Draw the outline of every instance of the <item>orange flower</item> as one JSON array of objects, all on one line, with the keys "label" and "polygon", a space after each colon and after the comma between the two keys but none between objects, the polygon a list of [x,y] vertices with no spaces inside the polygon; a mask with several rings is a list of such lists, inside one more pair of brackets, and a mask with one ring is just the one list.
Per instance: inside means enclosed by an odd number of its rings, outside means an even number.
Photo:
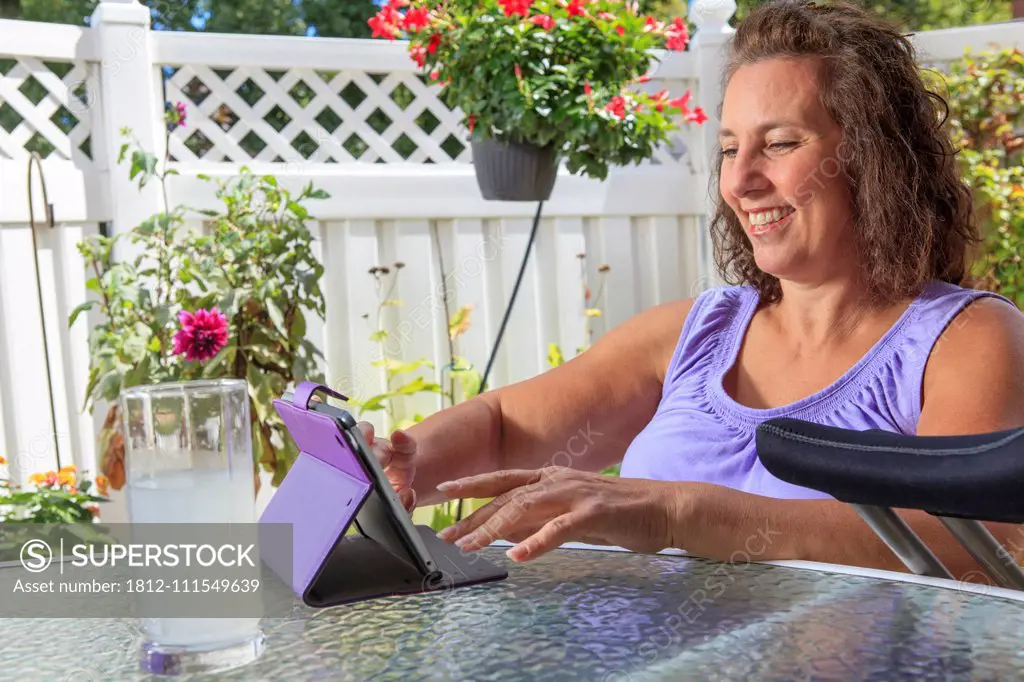
[{"label": "orange flower", "polygon": [[72,471],[67,471],[66,468],[62,468],[58,475],[58,481],[61,486],[74,486],[76,479],[75,473]]},{"label": "orange flower", "polygon": [[97,476],[96,481],[97,490],[101,496],[107,496],[108,492],[109,481],[107,477],[101,474]]},{"label": "orange flower", "polygon": [[0,456],[0,466],[5,465],[7,464],[7,460],[2,456]]},{"label": "orange flower", "polygon": [[46,478],[45,474],[39,473],[33,473],[29,478],[29,483],[37,486],[41,485],[45,482]]},{"label": "orange flower", "polygon": [[58,476],[56,472],[50,471],[45,475],[45,484],[49,486],[55,485],[58,481]]}]

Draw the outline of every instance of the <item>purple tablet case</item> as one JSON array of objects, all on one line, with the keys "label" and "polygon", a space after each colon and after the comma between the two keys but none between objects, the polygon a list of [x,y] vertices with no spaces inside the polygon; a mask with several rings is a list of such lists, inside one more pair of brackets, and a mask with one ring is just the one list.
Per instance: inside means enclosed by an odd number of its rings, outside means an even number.
[{"label": "purple tablet case", "polygon": [[[290,400],[276,399],[273,404],[284,422],[300,453],[259,519],[259,523],[292,524],[292,566],[280,565],[288,559],[282,556],[262,557],[270,569],[290,583],[293,590],[308,606],[323,607],[379,597],[438,591],[507,578],[507,571],[475,554],[467,554],[437,538],[433,530],[423,525],[413,526],[425,545],[428,565],[393,532],[396,522],[381,496],[393,492],[376,490],[374,479],[345,437],[339,418],[348,424],[352,440],[369,451],[349,413],[322,403],[310,407],[310,399],[317,390],[345,401],[346,397],[324,386],[305,381],[296,388]],[[347,533],[354,524],[359,533]]]}]

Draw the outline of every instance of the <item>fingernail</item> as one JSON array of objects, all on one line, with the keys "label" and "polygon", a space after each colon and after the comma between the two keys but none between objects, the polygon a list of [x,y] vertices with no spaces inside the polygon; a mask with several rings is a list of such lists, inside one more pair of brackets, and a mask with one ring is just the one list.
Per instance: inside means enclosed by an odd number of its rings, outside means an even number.
[{"label": "fingernail", "polygon": [[472,533],[460,539],[454,544],[460,549],[464,549],[475,542],[476,537],[475,533]]},{"label": "fingernail", "polygon": [[454,488],[458,485],[455,481],[446,481],[436,486],[437,490],[442,491],[440,492],[445,492]]},{"label": "fingernail", "polygon": [[445,542],[455,535],[455,526],[451,526],[442,530],[437,533],[437,537]]},{"label": "fingernail", "polygon": [[511,548],[506,551],[506,556],[510,559],[517,562],[524,558],[525,558],[525,551],[518,545]]}]

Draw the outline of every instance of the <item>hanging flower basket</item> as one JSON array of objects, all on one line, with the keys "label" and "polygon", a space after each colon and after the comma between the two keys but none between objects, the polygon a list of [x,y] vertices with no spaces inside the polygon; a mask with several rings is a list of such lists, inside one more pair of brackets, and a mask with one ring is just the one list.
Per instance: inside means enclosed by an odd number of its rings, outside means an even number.
[{"label": "hanging flower basket", "polygon": [[461,113],[470,138],[480,188],[486,199],[535,200],[549,196],[555,180],[555,169],[563,164],[567,172],[604,181],[611,167],[638,164],[649,159],[682,122],[699,125],[708,119],[701,107],[692,105],[690,91],[675,93],[638,87],[650,80],[658,53],[686,50],[690,31],[680,16],[667,22],[641,13],[638,0],[456,0],[440,3],[435,0],[384,0],[378,13],[368,21],[374,37],[407,40],[407,51],[424,76],[440,87],[437,96],[448,108]]},{"label": "hanging flower basket", "polygon": [[543,147],[527,143],[498,141],[493,139],[472,138],[471,143],[475,172],[479,188],[484,199],[504,201],[528,201],[533,202],[547,200],[550,196],[556,180],[558,163],[553,144]]}]

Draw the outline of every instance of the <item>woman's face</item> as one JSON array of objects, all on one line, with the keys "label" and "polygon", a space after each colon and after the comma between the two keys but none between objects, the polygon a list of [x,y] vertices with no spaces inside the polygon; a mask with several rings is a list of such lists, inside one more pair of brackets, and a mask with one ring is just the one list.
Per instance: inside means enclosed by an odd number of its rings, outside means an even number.
[{"label": "woman's face", "polygon": [[807,59],[772,59],[739,68],[727,85],[723,105],[720,138],[723,156],[720,183],[721,195],[736,214],[751,243],[758,268],[781,279],[809,284],[836,277],[843,266],[853,266],[850,193],[840,171],[842,156],[842,132],[819,101],[817,62]]}]

